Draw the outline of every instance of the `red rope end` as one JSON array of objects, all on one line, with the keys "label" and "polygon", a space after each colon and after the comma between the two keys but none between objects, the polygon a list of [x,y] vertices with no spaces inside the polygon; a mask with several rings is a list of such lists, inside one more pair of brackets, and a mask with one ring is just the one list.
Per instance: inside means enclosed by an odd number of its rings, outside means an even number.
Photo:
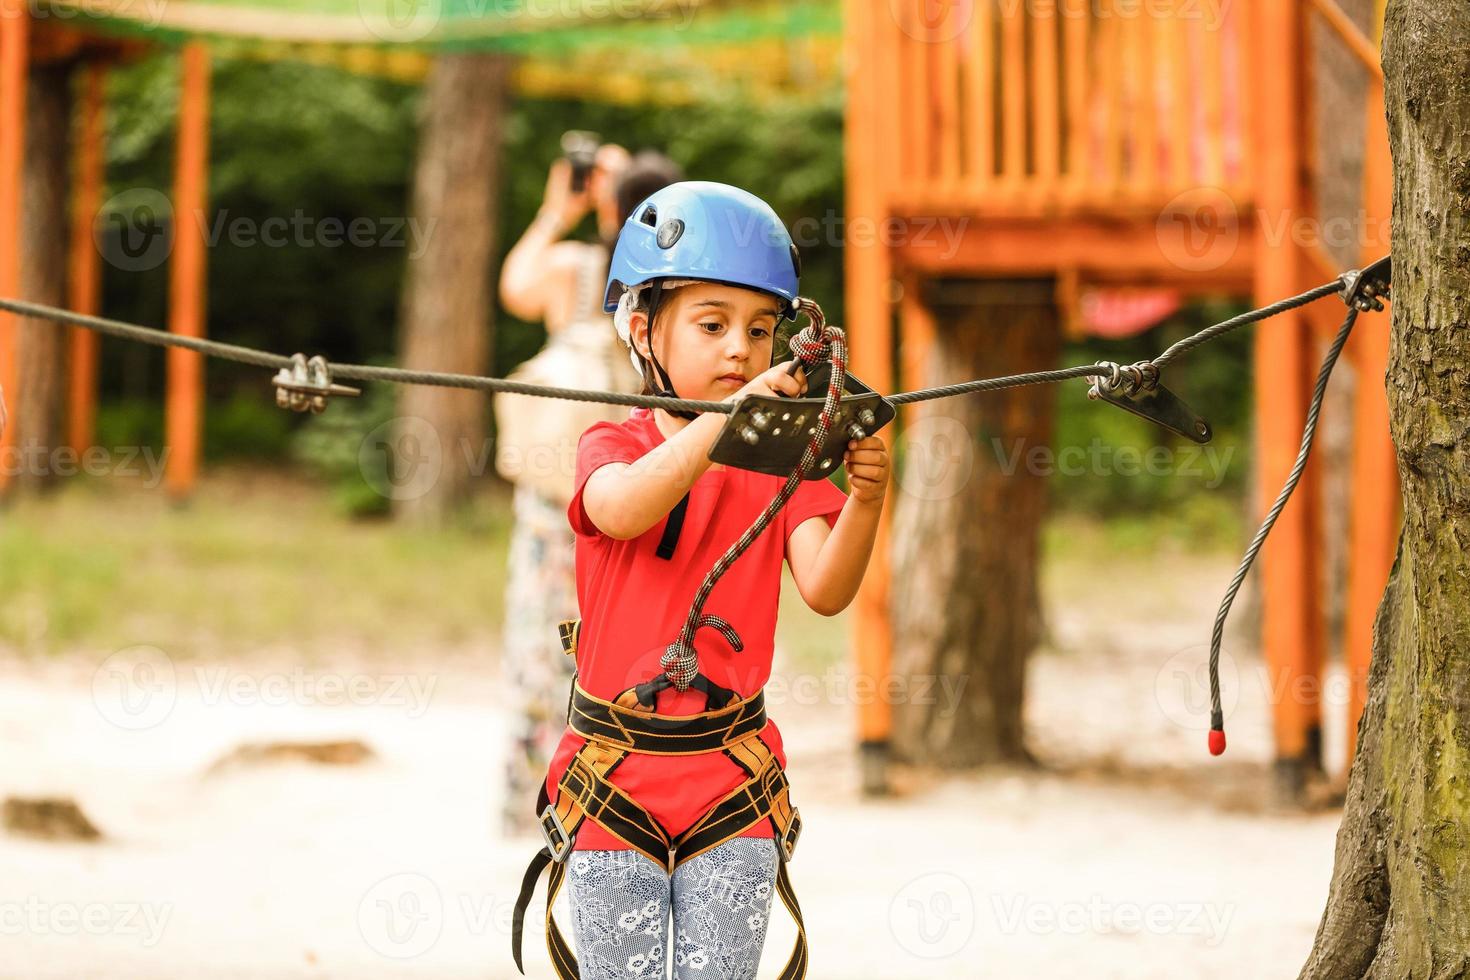
[{"label": "red rope end", "polygon": [[1225,734],[1223,730],[1215,729],[1209,730],[1208,742],[1210,754],[1214,756],[1219,756],[1225,751],[1226,743]]}]

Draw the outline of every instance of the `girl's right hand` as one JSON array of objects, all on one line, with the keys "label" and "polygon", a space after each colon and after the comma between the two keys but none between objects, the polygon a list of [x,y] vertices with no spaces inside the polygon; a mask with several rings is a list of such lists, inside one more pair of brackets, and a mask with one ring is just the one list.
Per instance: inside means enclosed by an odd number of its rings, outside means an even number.
[{"label": "girl's right hand", "polygon": [[790,373],[791,361],[773,367],[754,378],[738,391],[723,401],[734,402],[747,395],[790,397],[801,397],[807,390],[805,369],[798,365],[794,376]]}]

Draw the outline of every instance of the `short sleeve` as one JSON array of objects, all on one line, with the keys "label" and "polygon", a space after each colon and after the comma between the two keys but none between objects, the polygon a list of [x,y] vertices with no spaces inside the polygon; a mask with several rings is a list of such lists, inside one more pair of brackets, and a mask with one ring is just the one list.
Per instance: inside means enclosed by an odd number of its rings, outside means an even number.
[{"label": "short sleeve", "polygon": [[848,496],[829,479],[803,480],[784,508],[786,522],[784,535],[788,540],[791,533],[803,522],[813,517],[825,516],[831,526],[847,501]]},{"label": "short sleeve", "polygon": [[624,426],[616,423],[602,421],[594,424],[584,431],[578,442],[573,493],[567,512],[568,521],[575,534],[594,536],[602,533],[587,514],[583,505],[583,490],[590,475],[602,466],[617,462],[633,462],[645,453],[634,434]]}]

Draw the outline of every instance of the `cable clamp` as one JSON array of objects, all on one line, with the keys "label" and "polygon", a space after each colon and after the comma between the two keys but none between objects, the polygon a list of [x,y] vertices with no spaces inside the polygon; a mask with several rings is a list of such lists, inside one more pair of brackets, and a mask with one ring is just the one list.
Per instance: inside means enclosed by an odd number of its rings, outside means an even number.
[{"label": "cable clamp", "polygon": [[1392,256],[1386,256],[1360,270],[1352,270],[1339,277],[1340,286],[1339,295],[1348,306],[1361,312],[1380,311],[1384,309],[1383,299],[1391,290]]},{"label": "cable clamp", "polygon": [[344,396],[355,397],[361,394],[359,389],[332,383],[328,362],[321,355],[315,355],[308,360],[303,353],[295,353],[291,359],[291,365],[280,369],[273,380],[276,390],[276,406],[299,412],[310,411],[317,415],[326,409],[328,396]]},{"label": "cable clamp", "polygon": [[1160,372],[1158,367],[1148,360],[1129,365],[1122,365],[1109,361],[1099,361],[1096,365],[1107,373],[1094,378],[1087,394],[1090,399],[1105,401],[1200,444],[1209,443],[1213,432],[1208,423],[1194,412],[1184,401],[1159,382]]}]

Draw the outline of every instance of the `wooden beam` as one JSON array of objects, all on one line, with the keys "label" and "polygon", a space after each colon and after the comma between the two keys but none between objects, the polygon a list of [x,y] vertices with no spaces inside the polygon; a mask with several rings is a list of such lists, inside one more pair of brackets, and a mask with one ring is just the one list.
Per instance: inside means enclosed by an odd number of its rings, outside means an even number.
[{"label": "wooden beam", "polygon": [[[29,17],[26,0],[0,0],[0,296],[18,298],[20,289],[22,198],[24,158],[24,135]],[[12,412],[19,403],[20,381],[18,362],[19,319],[11,314],[0,313],[0,387]],[[13,420],[0,433],[0,463],[8,463],[9,450],[15,443],[17,427]],[[0,490],[10,482],[11,465],[0,465]]]},{"label": "wooden beam", "polygon": [[[1172,284],[1202,284],[1248,292],[1253,279],[1253,225],[1246,214],[1229,231],[1239,243],[1212,268],[1201,270],[1183,268],[1161,249],[1155,220],[1125,220],[1085,216],[1064,219],[1042,215],[1024,219],[933,214],[910,220],[894,229],[895,262],[902,268],[930,275],[964,275],[1020,278],[1050,276],[1059,268],[1075,268],[1085,273]],[[1279,295],[1289,295],[1295,290],[1287,289]]]},{"label": "wooden beam", "polygon": [[[1293,764],[1306,764],[1311,729],[1320,725],[1320,686],[1314,670],[1321,660],[1314,620],[1319,614],[1308,499],[1293,500],[1280,516],[1262,552],[1262,639],[1273,708],[1273,725],[1278,763],[1287,774]],[[1299,253],[1290,242],[1273,246],[1266,231],[1274,223],[1294,216],[1301,201],[1299,98],[1302,51],[1299,14],[1294,4],[1254,3],[1254,45],[1261,64],[1275,66],[1271,72],[1253,79],[1259,204],[1266,218],[1256,224],[1254,298],[1259,306],[1293,293],[1299,283]],[[1258,450],[1256,472],[1256,518],[1263,517],[1294,463],[1305,421],[1310,332],[1302,315],[1288,312],[1273,320],[1270,328],[1255,333],[1254,366]]]},{"label": "wooden beam", "polygon": [[[880,226],[886,216],[882,178],[892,138],[888,132],[873,116],[869,108],[887,94],[876,90],[883,71],[873,64],[892,49],[882,45],[884,15],[867,0],[846,0],[844,20],[848,55],[851,60],[845,132],[847,236],[845,248],[845,293],[850,370],[878,391],[893,391],[892,340],[889,282],[892,274],[889,252],[879,237],[854,235],[855,227]],[[891,671],[892,635],[888,606],[890,579],[889,517],[893,504],[892,495],[880,518],[878,535],[864,579],[854,604],[853,652],[856,675],[881,681]],[[860,741],[871,744],[887,743],[892,729],[892,705],[877,697],[859,705],[857,723]],[[884,428],[882,436],[892,451],[893,425]],[[899,31],[906,48],[913,43]]]},{"label": "wooden beam", "polygon": [[1362,66],[1367,69],[1381,86],[1383,82],[1383,71],[1380,61],[1381,40],[1376,44],[1368,38],[1334,0],[1309,0],[1310,4],[1323,18],[1356,57]]},{"label": "wooden beam", "polygon": [[[76,312],[97,315],[100,307],[100,255],[93,238],[94,223],[101,205],[104,163],[104,86],[106,70],[99,61],[81,67],[74,162],[72,211],[68,271],[68,305]],[[94,443],[95,433],[97,368],[99,335],[83,328],[70,328],[68,444],[79,456]]]},{"label": "wooden beam", "polygon": [[[174,243],[171,259],[169,328],[172,333],[194,337],[205,335],[206,245],[202,220],[207,203],[210,61],[208,49],[201,41],[188,42],[181,50],[180,107],[178,130],[174,202]],[[203,364],[202,355],[172,346],[167,352],[166,451],[165,484],[170,495],[176,500],[186,497],[194,487],[198,473],[202,430]]]}]

